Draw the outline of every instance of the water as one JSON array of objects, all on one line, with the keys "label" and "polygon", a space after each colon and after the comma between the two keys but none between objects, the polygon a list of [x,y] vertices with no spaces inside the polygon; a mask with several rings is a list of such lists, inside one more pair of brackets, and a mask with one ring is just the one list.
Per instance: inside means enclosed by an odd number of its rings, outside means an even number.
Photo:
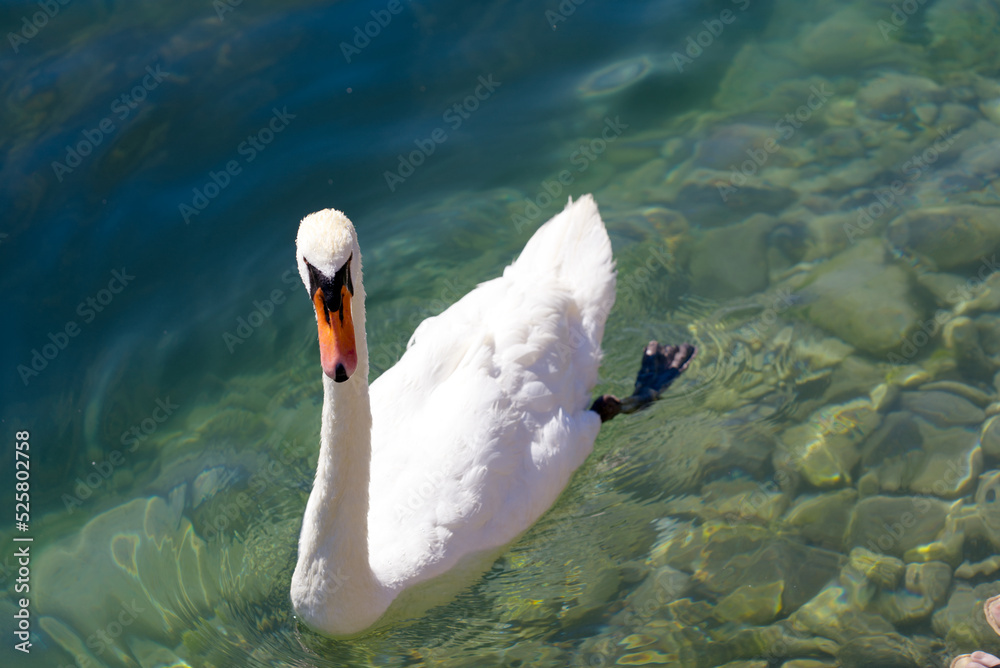
[{"label": "water", "polygon": [[[761,2],[339,3],[292,2],[58,3],[3,2],[3,72],[0,285],[10,315],[1,337],[7,462],[15,459],[14,433],[30,431],[30,531],[2,526],[0,620],[12,627],[19,597],[15,537],[30,536],[30,655],[5,631],[4,665],[79,666],[606,665],[647,661],[700,667],[738,660],[840,656],[845,665],[880,665],[870,637],[913,636],[921,666],[990,642],[989,629],[961,634],[929,617],[949,599],[938,595],[925,613],[900,616],[870,582],[840,596],[823,633],[792,614],[852,578],[845,555],[884,536],[864,532],[833,504],[810,523],[803,503],[837,493],[958,500],[978,518],[996,452],[975,440],[995,396],[990,294],[974,284],[980,249],[954,240],[958,262],[915,256],[921,245],[887,226],[901,213],[929,207],[997,204],[991,151],[963,152],[999,139],[993,2],[967,3],[973,29],[944,1],[893,18],[894,6]],[[594,192],[611,234],[619,267],[619,298],[609,320],[599,392],[628,394],[644,342],[692,340],[701,350],[690,372],[651,410],[606,425],[594,452],[553,509],[472,586],[423,618],[348,642],[325,639],[296,624],[287,595],[299,525],[314,473],[321,397],[313,315],[294,268],[294,235],[303,215],[332,205],[355,221],[364,253],[372,374],[396,362],[416,324],[499,272],[566,198]],[[958,467],[959,487],[935,489],[936,477],[881,467],[912,451],[901,434],[923,433],[923,451]],[[849,318],[867,305],[840,302],[850,277],[824,271],[840,260],[856,276],[870,270],[889,297],[874,317]],[[935,329],[920,342],[913,333],[939,307],[955,329],[973,317],[983,358]],[[943,562],[982,561],[1000,547],[984,529]],[[783,625],[819,643],[797,650],[772,636],[741,637]],[[907,80],[894,98],[877,77],[897,73],[931,77],[942,90]],[[929,381],[949,381],[948,396],[973,396],[977,414],[920,388]],[[928,545],[941,537],[930,510],[905,529]],[[867,395],[884,386],[905,396],[874,413]],[[949,592],[993,582],[986,572],[947,580]],[[845,620],[860,609],[881,619],[864,635]],[[668,566],[695,583],[655,590]],[[984,254],[1000,240],[987,224],[973,221]],[[704,548],[702,557],[676,555],[684,535]],[[944,297],[949,288],[987,304],[966,307]],[[820,444],[800,452],[796,435],[807,427]],[[804,575],[772,573],[804,561],[815,567]],[[743,542],[736,549],[712,538],[718,530]],[[810,459],[815,451],[840,453],[821,465]],[[879,239],[891,240],[892,259],[881,258]],[[886,338],[879,322],[904,322]],[[817,526],[845,524],[833,538]],[[961,623],[978,604],[952,612]],[[949,429],[925,425],[942,413]],[[924,595],[898,584],[899,597]]]}]

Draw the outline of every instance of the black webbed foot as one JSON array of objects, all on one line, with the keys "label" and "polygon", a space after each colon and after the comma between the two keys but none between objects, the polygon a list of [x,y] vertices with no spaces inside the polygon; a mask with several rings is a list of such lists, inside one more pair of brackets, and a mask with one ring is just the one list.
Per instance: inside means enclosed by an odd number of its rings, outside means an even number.
[{"label": "black webbed foot", "polygon": [[663,346],[652,340],[645,349],[632,395],[621,400],[611,395],[604,395],[595,400],[591,408],[601,416],[602,422],[606,422],[619,413],[632,413],[647,406],[657,399],[682,372],[687,368],[697,351],[693,345],[687,344]]},{"label": "black webbed foot", "polygon": [[662,346],[655,341],[651,341],[645,349],[633,392],[632,397],[639,401],[646,397],[650,397],[647,402],[654,400],[685,370],[696,353],[696,348],[688,344]]}]

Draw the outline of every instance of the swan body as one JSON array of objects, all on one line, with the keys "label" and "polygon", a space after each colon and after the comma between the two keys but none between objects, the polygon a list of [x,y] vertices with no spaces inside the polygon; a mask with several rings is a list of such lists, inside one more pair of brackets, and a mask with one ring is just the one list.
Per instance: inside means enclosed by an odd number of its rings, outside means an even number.
[{"label": "swan body", "polygon": [[610,241],[594,200],[588,195],[573,202],[536,232],[517,259],[499,277],[483,283],[440,314],[419,324],[401,360],[369,386],[361,255],[354,227],[342,213],[326,209],[303,219],[297,239],[299,271],[317,310],[323,366],[324,399],[320,451],[315,482],[305,511],[291,593],[294,610],[307,625],[330,636],[361,633],[379,621],[401,593],[455,571],[479,555],[494,554],[529,528],[553,503],[593,448],[602,418],[588,407],[602,355],[600,343],[615,294],[615,273]]}]

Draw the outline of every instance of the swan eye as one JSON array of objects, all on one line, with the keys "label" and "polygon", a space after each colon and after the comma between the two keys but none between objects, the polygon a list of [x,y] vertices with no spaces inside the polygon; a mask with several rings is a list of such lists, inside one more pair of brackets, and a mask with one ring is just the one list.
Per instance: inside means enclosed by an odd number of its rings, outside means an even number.
[{"label": "swan eye", "polygon": [[332,278],[325,275],[306,261],[310,282],[309,290],[311,295],[315,295],[317,290],[321,291],[323,303],[329,319],[329,314],[338,313],[343,322],[343,287],[351,297],[355,294],[350,269],[353,253],[341,268],[336,272]]},{"label": "swan eye", "polygon": [[350,256],[341,269],[336,272],[332,279],[327,284],[322,286],[324,297],[324,303],[329,313],[338,313],[342,325],[344,321],[344,307],[345,287],[346,289],[346,294],[353,298],[354,291],[350,273],[350,267],[352,256]]}]

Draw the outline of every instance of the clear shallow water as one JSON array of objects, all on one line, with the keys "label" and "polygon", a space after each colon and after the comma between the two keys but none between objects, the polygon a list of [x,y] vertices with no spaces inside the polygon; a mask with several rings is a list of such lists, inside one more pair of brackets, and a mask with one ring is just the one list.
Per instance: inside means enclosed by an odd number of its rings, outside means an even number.
[{"label": "clear shallow water", "polygon": [[[889,226],[900,213],[931,207],[996,205],[990,148],[998,138],[994,3],[962,5],[978,28],[923,11],[893,23],[892,6],[832,3],[815,8],[756,2],[587,3],[405,4],[397,15],[381,4],[66,4],[33,34],[21,20],[40,10],[34,3],[4,3],[0,23],[18,32],[3,56],[2,287],[13,323],[3,330],[4,427],[31,432],[32,654],[0,649],[12,665],[596,665],[672,661],[682,665],[837,656],[843,665],[886,665],[870,637],[913,636],[921,666],[990,641],[979,627],[960,632],[976,605],[954,605],[950,626],[929,618],[962,588],[992,583],[992,571],[963,575],[933,596],[911,582],[879,585],[840,570],[852,548],[873,545],[911,563],[899,543],[936,544],[944,530],[930,505],[896,538],[903,514],[880,498],[860,512],[857,497],[964,500],[980,514],[998,451],[972,445],[987,417],[947,397],[969,397],[976,411],[994,402],[990,292],[977,307],[948,298],[954,288],[969,302],[980,258],[1000,236],[976,215],[947,258],[926,249],[950,227]],[[332,205],[347,211],[359,228],[365,261],[373,374],[394,364],[416,324],[501,270],[566,197],[594,191],[612,236],[619,265],[619,299],[609,321],[600,392],[628,393],[645,341],[694,340],[702,352],[684,380],[652,410],[607,425],[592,456],[552,511],[456,601],[410,624],[346,643],[326,640],[296,626],[287,596],[299,523],[314,471],[321,394],[312,316],[293,270],[295,229],[302,215]],[[961,549],[933,562],[981,561],[995,552],[990,530],[969,531]],[[16,559],[4,551],[2,619],[15,611]],[[937,309],[946,311],[951,333],[914,334]],[[769,633],[784,624],[800,638],[827,640],[793,648]],[[974,322],[980,347],[958,343],[963,316]],[[656,587],[669,568],[693,577],[693,584]],[[890,527],[866,532],[848,519],[869,515]],[[925,614],[897,611],[920,596],[934,598]],[[791,615],[813,601],[815,624]],[[886,298],[867,316],[872,284]],[[354,33],[381,17],[367,44]],[[816,564],[813,573],[790,574],[801,561]],[[900,402],[872,400],[882,386]],[[928,80],[882,81],[897,72]],[[830,590],[846,605],[822,604]]]}]

